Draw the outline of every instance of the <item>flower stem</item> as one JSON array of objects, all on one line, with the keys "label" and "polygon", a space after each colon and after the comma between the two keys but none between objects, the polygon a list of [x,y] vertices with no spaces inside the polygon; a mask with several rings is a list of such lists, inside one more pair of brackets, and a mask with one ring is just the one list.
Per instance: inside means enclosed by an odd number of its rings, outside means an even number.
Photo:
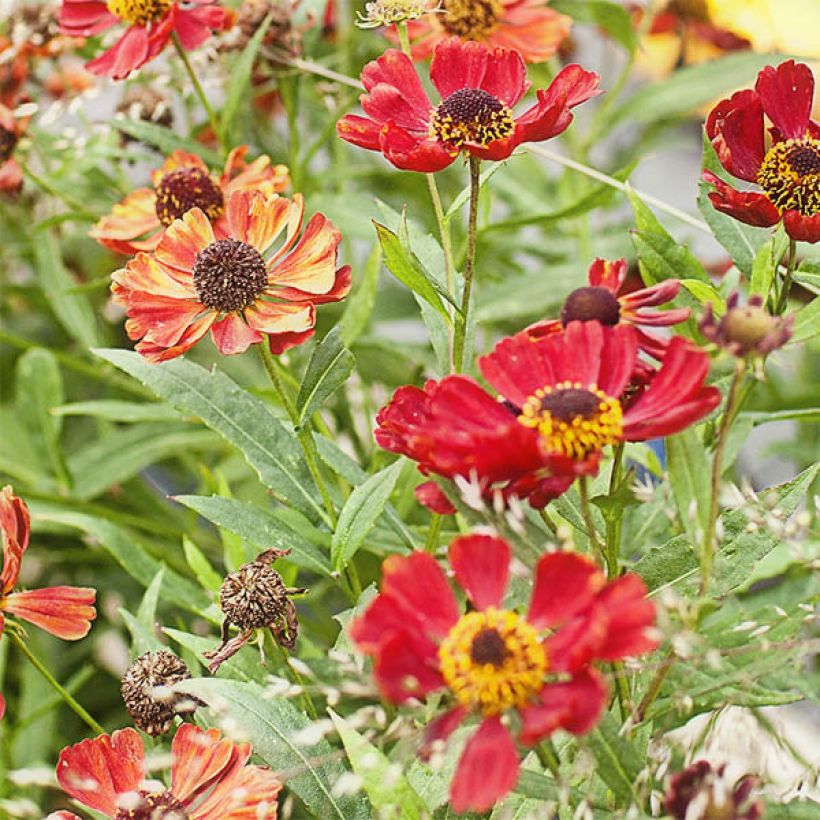
[{"label": "flower stem", "polygon": [[436,551],[439,541],[439,536],[441,528],[443,516],[435,513],[431,514],[431,520],[425,545],[425,551],[432,554]]},{"label": "flower stem", "polygon": [[468,325],[471,294],[474,274],[477,228],[478,201],[480,190],[480,159],[471,155],[469,159],[470,177],[470,191],[466,254],[464,274],[464,285],[460,315],[457,319],[454,336],[453,347],[453,370],[457,373],[462,372],[465,343]]},{"label": "flower stem", "polygon": [[783,313],[787,307],[789,294],[793,283],[793,277],[796,261],[796,248],[797,244],[795,240],[790,239],[789,246],[789,252],[787,264],[787,269],[781,286],[780,293],[775,310],[775,313],[779,315]]},{"label": "flower stem", "polygon": [[448,291],[452,296],[455,286],[452,247],[449,226],[445,216],[435,177],[432,173],[426,175],[429,190],[440,235],[444,257],[446,281]]},{"label": "flower stem", "polygon": [[552,535],[557,537],[558,533],[558,528],[556,524],[547,512],[545,508],[538,511],[540,517]]},{"label": "flower stem", "polygon": [[208,100],[196,74],[189,60],[186,52],[176,32],[172,32],[171,37],[173,44],[190,79],[195,92],[207,114],[209,122],[216,138],[222,146],[223,142],[218,120],[215,111]]},{"label": "flower stem", "polygon": [[543,741],[534,747],[537,756],[542,765],[550,771],[556,780],[560,780],[560,762],[556,751],[551,741],[548,739]]},{"label": "flower stem", "polygon": [[280,655],[287,674],[296,685],[300,687],[301,691],[301,701],[304,709],[312,721],[318,718],[317,710],[303,678],[299,670],[289,663],[290,655],[288,649],[280,644],[271,636],[272,641],[276,647]]},{"label": "flower stem", "polygon": [[[618,516],[607,519],[606,532],[606,557],[609,578],[616,577],[618,570],[618,562],[620,550],[621,533],[623,518],[623,509]],[[625,446],[623,442],[616,446],[611,471],[608,493],[610,497],[616,493],[621,479],[622,467]]]},{"label": "flower stem", "polygon": [[701,555],[701,569],[700,596],[705,595],[707,591],[714,553],[716,528],[719,511],[719,498],[724,454],[735,406],[746,369],[746,359],[738,359],[734,375],[730,386],[717,436],[711,474],[711,485],[710,504],[705,535]]},{"label": "flower stem", "polygon": [[406,55],[412,59],[408,30],[406,21],[402,21],[395,24],[398,35],[401,48]]},{"label": "flower stem", "polygon": [[581,514],[586,527],[591,547],[596,551],[601,558],[605,559],[605,553],[597,534],[592,518],[588,490],[588,481],[587,476],[581,476],[578,480]]},{"label": "flower stem", "polygon": [[97,734],[105,734],[105,730],[83,707],[51,674],[45,666],[31,651],[19,635],[14,630],[6,630],[11,639],[23,653],[29,661],[49,683],[72,710]]},{"label": "flower stem", "polygon": [[644,695],[633,715],[633,723],[636,724],[642,722],[646,715],[648,708],[652,704],[659,693],[663,683],[667,676],[676,658],[672,649],[670,648]]}]

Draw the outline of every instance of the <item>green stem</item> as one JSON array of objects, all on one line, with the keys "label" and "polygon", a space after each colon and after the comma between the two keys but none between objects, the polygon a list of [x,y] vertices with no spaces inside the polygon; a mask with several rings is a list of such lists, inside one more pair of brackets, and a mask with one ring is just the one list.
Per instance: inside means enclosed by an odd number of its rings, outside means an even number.
[{"label": "green stem", "polygon": [[396,26],[400,44],[402,50],[406,55],[412,59],[407,23],[406,21],[400,21]]},{"label": "green stem", "polygon": [[474,274],[477,227],[478,201],[480,190],[480,159],[471,155],[469,159],[470,177],[470,191],[466,254],[464,274],[464,285],[460,315],[456,322],[453,345],[453,370],[457,373],[462,372],[465,343],[468,325],[471,294]]},{"label": "green stem", "polygon": [[663,683],[667,676],[676,658],[672,649],[670,648],[667,653],[656,674],[633,715],[633,723],[637,724],[643,721],[649,707],[652,704],[659,693]]},{"label": "green stem", "polygon": [[171,38],[177,52],[191,81],[193,88],[206,112],[209,121],[215,137],[219,141],[220,145],[224,148],[221,131],[216,113],[208,100],[196,74],[189,60],[186,52],[176,32],[171,32]]},{"label": "green stem", "polygon": [[295,684],[299,686],[301,690],[301,700],[304,708],[311,720],[316,720],[318,717],[318,713],[314,703],[301,674],[296,668],[289,663],[290,655],[289,651],[276,640],[272,638],[273,642],[276,646],[281,656],[287,674]]},{"label": "green stem", "polygon": [[77,200],[70,195],[61,191],[51,184],[51,182],[35,173],[30,168],[25,162],[18,158],[17,160],[24,174],[36,185],[47,193],[61,200],[75,211],[75,216],[80,217],[89,221],[96,221],[97,215],[88,210]]},{"label": "green stem", "polygon": [[730,386],[717,436],[711,474],[710,503],[706,529],[701,554],[701,569],[700,596],[707,594],[714,553],[716,528],[719,511],[720,480],[722,475],[723,457],[736,402],[746,369],[746,359],[738,359],[734,375]]},{"label": "green stem", "polygon": [[560,780],[560,762],[556,751],[551,741],[547,739],[535,746],[535,751],[538,758],[542,765],[551,772],[556,780]]},{"label": "green stem", "polygon": [[445,273],[448,291],[452,296],[455,286],[452,246],[448,222],[445,216],[434,173],[426,175],[429,190],[439,231],[444,255]]},{"label": "green stem", "polygon": [[553,536],[557,537],[558,533],[558,527],[550,516],[545,509],[539,510],[539,515],[546,526]]},{"label": "green stem", "polygon": [[775,313],[779,315],[783,313],[787,307],[789,294],[793,283],[793,277],[796,261],[796,248],[797,244],[795,240],[790,239],[789,244],[789,252],[786,272],[781,286],[780,293],[775,310]]},{"label": "green stem", "polygon": [[[606,531],[606,550],[608,573],[610,579],[618,574],[618,562],[620,550],[621,534],[623,518],[623,509],[617,518],[611,518],[607,520]],[[612,465],[608,493],[611,498],[616,492],[620,483],[625,445],[622,441],[615,449],[614,457]]]},{"label": "green stem", "polygon": [[105,734],[105,730],[82,706],[51,674],[45,666],[31,651],[16,631],[9,629],[7,633],[11,639],[31,663],[57,692],[65,703],[97,734]]},{"label": "green stem", "polygon": [[438,514],[432,513],[431,520],[428,530],[427,538],[425,544],[425,551],[429,553],[435,553],[438,546],[440,530],[441,530],[443,516]]},{"label": "green stem", "polygon": [[621,661],[616,661],[612,663],[612,670],[616,685],[616,692],[622,721],[626,721],[627,717],[632,711],[631,700],[623,662]]},{"label": "green stem", "polygon": [[592,519],[588,488],[588,481],[587,476],[581,476],[578,480],[578,485],[580,500],[581,514],[586,527],[591,547],[598,553],[599,557],[604,558],[604,550],[599,539]]}]

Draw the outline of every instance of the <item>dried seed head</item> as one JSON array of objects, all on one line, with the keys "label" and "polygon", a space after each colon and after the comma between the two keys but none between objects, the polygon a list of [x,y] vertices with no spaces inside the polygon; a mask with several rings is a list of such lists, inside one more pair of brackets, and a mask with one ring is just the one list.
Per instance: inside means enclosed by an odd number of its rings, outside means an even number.
[{"label": "dried seed head", "polygon": [[137,727],[152,736],[163,734],[169,730],[175,715],[194,712],[198,703],[189,696],[173,692],[170,687],[179,682],[191,677],[190,671],[184,662],[171,652],[162,650],[144,653],[133,662],[124,675],[121,682],[121,692],[126,708]]},{"label": "dried seed head", "polygon": [[287,591],[280,575],[267,563],[258,560],[244,565],[224,579],[220,593],[220,602],[222,610],[229,622],[241,629],[252,629],[270,626],[280,620],[284,615],[287,602]]}]

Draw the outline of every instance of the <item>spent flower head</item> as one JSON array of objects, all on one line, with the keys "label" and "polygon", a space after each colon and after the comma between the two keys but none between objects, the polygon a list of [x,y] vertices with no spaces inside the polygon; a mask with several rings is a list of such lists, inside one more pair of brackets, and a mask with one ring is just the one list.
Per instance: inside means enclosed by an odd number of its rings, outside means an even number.
[{"label": "spent flower head", "polygon": [[428,0],[376,0],[365,4],[365,14],[357,13],[356,25],[363,29],[370,29],[402,23],[411,20],[415,20],[427,13],[437,13],[440,9],[439,5],[432,9],[428,9]]},{"label": "spent flower head", "polygon": [[737,357],[764,356],[781,347],[791,338],[794,316],[783,317],[771,315],[763,305],[763,298],[758,294],[752,295],[745,305],[740,305],[740,293],[734,292],[727,301],[727,311],[720,320],[715,318],[712,303],[707,303],[699,327],[705,337]]}]

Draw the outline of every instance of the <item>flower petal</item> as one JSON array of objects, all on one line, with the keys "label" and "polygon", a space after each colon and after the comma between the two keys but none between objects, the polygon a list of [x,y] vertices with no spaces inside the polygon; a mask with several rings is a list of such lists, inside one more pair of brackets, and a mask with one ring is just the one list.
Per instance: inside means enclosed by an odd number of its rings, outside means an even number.
[{"label": "flower petal", "polygon": [[434,52],[430,67],[430,78],[443,100],[462,88],[472,88],[477,89],[482,87],[489,60],[489,51],[482,43],[461,40],[456,37],[451,37],[439,43]]},{"label": "flower petal", "polygon": [[450,515],[454,514],[458,511],[446,495],[435,481],[427,481],[417,486],[414,490],[414,494],[417,500],[424,506],[432,512],[439,515]]},{"label": "flower petal", "polygon": [[706,132],[722,165],[735,177],[754,182],[765,154],[763,111],[761,99],[755,91],[743,90],[720,102],[709,114],[706,124]]},{"label": "flower petal", "polygon": [[244,352],[251,345],[264,341],[262,333],[250,326],[239,313],[231,313],[211,325],[211,332],[214,343],[222,355],[232,355]]},{"label": "flower petal", "polygon": [[156,259],[171,268],[183,272],[192,272],[198,254],[216,240],[211,223],[206,214],[196,206],[184,214],[182,218],[174,221],[166,230],[155,251]]},{"label": "flower petal", "polygon": [[778,223],[781,218],[780,213],[774,204],[764,194],[757,192],[740,192],[709,171],[704,171],[703,179],[713,185],[716,190],[708,194],[708,198],[715,209],[732,217],[744,223],[758,227],[770,227]]},{"label": "flower petal", "polygon": [[428,693],[444,686],[444,680],[438,670],[438,654],[435,644],[423,636],[406,632],[394,632],[382,642],[375,657],[373,670],[375,678],[385,697],[392,702],[401,703],[411,698],[423,699]]},{"label": "flower petal", "polygon": [[783,219],[786,231],[790,238],[797,241],[802,241],[813,243],[820,241],[820,214],[816,214],[812,216],[805,216],[794,210],[789,210],[785,212]]},{"label": "flower petal", "polygon": [[476,534],[457,537],[451,544],[448,552],[449,560],[457,581],[464,590],[476,609],[483,610],[491,606],[498,607],[502,600],[508,584],[511,553],[508,544],[500,538],[487,535]]},{"label": "flower petal", "polygon": [[755,88],[761,99],[764,111],[784,139],[798,139],[805,136],[809,125],[812,107],[814,88],[814,78],[811,70],[807,65],[788,60],[775,67],[767,66],[759,73]]},{"label": "flower petal", "polygon": [[29,545],[30,531],[30,515],[27,505],[24,500],[15,495],[13,489],[10,485],[6,485],[0,492],[0,529],[2,529],[3,557],[3,570],[0,576],[0,595],[9,592],[16,584],[19,574],[20,563],[23,554]]},{"label": "flower petal", "polygon": [[425,728],[423,743],[419,750],[418,754],[421,759],[427,761],[433,750],[433,745],[438,741],[446,741],[452,733],[461,723],[468,713],[467,707],[459,705],[433,719]]},{"label": "flower petal", "polygon": [[536,566],[536,577],[527,620],[538,630],[557,625],[568,620],[591,604],[606,582],[605,576],[600,568],[590,559],[575,553],[556,552],[542,556]]},{"label": "flower petal", "polygon": [[203,802],[197,805],[196,812],[193,816],[196,820],[210,818],[218,818],[226,820],[250,820],[254,818],[275,818],[277,814],[277,798],[283,786],[276,773],[265,767],[245,764],[232,775],[220,777],[214,788]]},{"label": "flower petal", "polygon": [[436,139],[429,138],[423,139],[392,123],[385,123],[379,134],[380,148],[386,159],[398,168],[426,173],[432,173],[442,170],[453,162],[458,155],[458,150],[451,151]]},{"label": "flower petal", "polygon": [[2,609],[41,628],[58,637],[68,640],[77,640],[87,635],[96,616],[94,605],[97,590],[70,586],[56,586],[8,594],[2,601]]},{"label": "flower petal", "polygon": [[600,258],[596,258],[590,266],[588,273],[588,280],[590,287],[604,287],[614,295],[618,294],[626,279],[628,271],[628,264],[626,259],[611,261]]},{"label": "flower petal", "polygon": [[382,125],[362,116],[349,114],[341,118],[337,123],[336,128],[338,136],[350,143],[369,150],[380,151],[380,136]]},{"label": "flower petal", "polygon": [[[138,188],[127,195],[121,202],[114,205],[110,214],[102,217],[87,234],[103,245],[118,253],[131,254],[156,248],[161,236],[161,225],[156,214],[156,194],[151,188]],[[146,237],[140,241],[136,239],[141,236]]]},{"label": "flower petal", "polygon": [[309,293],[319,294],[328,292],[334,285],[336,278],[336,264],[341,233],[322,213],[316,213],[310,220],[301,238],[295,248],[284,258],[279,260],[269,272],[269,277],[272,284],[290,286]]},{"label": "flower petal", "polygon": [[[391,121],[404,128],[426,132],[432,107],[411,59],[398,49],[388,49],[377,60],[367,63],[361,73],[361,80],[368,94],[364,95],[361,100],[363,109],[379,123]],[[377,88],[381,89],[382,96],[370,104],[371,112],[366,108],[373,92]],[[390,88],[399,92],[399,96],[392,94],[385,96]]]},{"label": "flower petal", "polygon": [[488,717],[483,720],[478,730],[467,743],[459,760],[450,790],[450,797],[453,810],[458,813],[467,811],[486,812],[514,788],[519,779],[519,757],[513,738],[498,717]]},{"label": "flower petal", "polygon": [[109,49],[93,60],[85,64],[85,68],[93,74],[106,76],[116,79],[124,79],[128,74],[144,65],[150,58],[150,47],[148,31],[144,26],[132,25],[127,28],[125,32]]},{"label": "flower petal", "polygon": [[650,633],[656,618],[655,605],[647,596],[647,587],[640,577],[633,573],[629,573],[610,582],[598,597],[598,603],[608,611],[608,636],[597,656],[600,660],[614,660],[646,653],[656,649],[659,641]]}]

